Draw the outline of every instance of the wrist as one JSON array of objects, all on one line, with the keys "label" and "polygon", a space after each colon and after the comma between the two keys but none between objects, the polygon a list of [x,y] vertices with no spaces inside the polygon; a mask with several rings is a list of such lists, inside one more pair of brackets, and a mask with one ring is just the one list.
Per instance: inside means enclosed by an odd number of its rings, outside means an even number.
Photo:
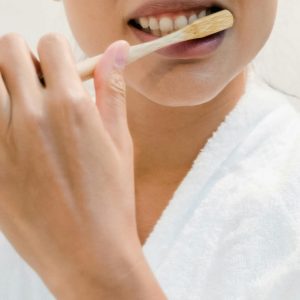
[{"label": "wrist", "polygon": [[[140,244],[139,242],[134,248],[127,249],[131,251],[122,251],[119,257],[119,263],[116,265],[114,273],[108,274],[103,272],[103,268],[99,267],[85,268],[79,272],[76,272],[77,276],[64,276],[64,280],[51,289],[58,300],[75,300],[80,299],[97,300],[101,299],[112,300],[118,299],[123,300],[131,299],[130,300],[138,299],[149,300],[165,300],[167,299],[150,269],[150,268],[143,254]],[[103,273],[105,273],[105,278],[103,278]],[[59,280],[56,277],[56,282]]]},{"label": "wrist", "polygon": [[141,247],[140,251],[134,263],[130,265],[128,274],[122,278],[124,279],[120,282],[119,281],[119,286],[115,286],[111,291],[110,296],[104,299],[114,300],[116,299],[125,300],[141,300],[139,299],[148,300],[167,300],[167,298],[160,286],[149,266],[144,256]]}]

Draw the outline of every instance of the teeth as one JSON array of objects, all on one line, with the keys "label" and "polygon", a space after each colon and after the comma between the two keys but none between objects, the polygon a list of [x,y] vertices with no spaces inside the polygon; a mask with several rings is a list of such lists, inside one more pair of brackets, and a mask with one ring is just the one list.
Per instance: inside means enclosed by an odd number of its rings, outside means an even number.
[{"label": "teeth", "polygon": [[145,29],[147,29],[149,26],[149,19],[146,17],[142,17],[144,18],[140,18],[139,21],[140,25]]},{"label": "teeth", "polygon": [[194,14],[190,16],[189,19],[189,24],[191,24],[198,19],[197,15],[195,14]]},{"label": "teeth", "polygon": [[159,26],[162,33],[166,33],[170,32],[174,30],[173,20],[170,18],[166,17],[162,17],[159,22]]},{"label": "teeth", "polygon": [[199,19],[206,16],[206,10],[201,11],[198,15],[198,17]]},{"label": "teeth", "polygon": [[166,17],[166,16],[160,18],[160,19],[153,16],[147,17],[142,17],[137,20],[138,22],[145,31],[150,33],[156,36],[163,36],[176,30],[178,30],[192,23],[198,19],[202,18],[210,14],[211,14],[211,9],[208,8],[198,13],[193,13],[187,16],[183,15],[180,15],[175,18]]},{"label": "teeth", "polygon": [[149,20],[149,26],[151,30],[158,30],[159,28],[159,23],[157,19],[158,18],[152,17],[150,17]]},{"label": "teeth", "polygon": [[178,30],[186,26],[188,23],[187,17],[182,15],[183,16],[179,16],[175,19],[174,26],[175,24],[174,28],[177,30]]},{"label": "teeth", "polygon": [[161,36],[161,33],[159,29],[155,30],[154,29],[151,33],[156,36]]}]

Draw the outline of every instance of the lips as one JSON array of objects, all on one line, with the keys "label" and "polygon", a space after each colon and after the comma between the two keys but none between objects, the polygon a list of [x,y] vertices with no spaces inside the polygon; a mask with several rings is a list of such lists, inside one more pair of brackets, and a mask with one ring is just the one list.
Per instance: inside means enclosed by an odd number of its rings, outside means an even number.
[{"label": "lips", "polygon": [[[193,19],[197,18],[197,12],[198,14],[198,18],[203,17],[202,15],[204,11],[209,14],[227,8],[216,0],[150,0],[133,10],[127,17],[127,23],[133,34],[143,43],[153,40],[180,28],[185,24],[190,24]],[[203,59],[212,55],[220,46],[225,38],[227,30],[201,39],[197,39],[176,44],[157,51],[157,53],[174,59]],[[169,21],[166,27],[166,21]]]},{"label": "lips", "polygon": [[219,7],[224,10],[225,8],[220,1],[206,0],[150,0],[133,10],[127,17],[128,23],[130,20],[148,16],[151,16],[176,12],[181,12],[194,9],[197,10],[202,9],[206,9],[212,7]]}]

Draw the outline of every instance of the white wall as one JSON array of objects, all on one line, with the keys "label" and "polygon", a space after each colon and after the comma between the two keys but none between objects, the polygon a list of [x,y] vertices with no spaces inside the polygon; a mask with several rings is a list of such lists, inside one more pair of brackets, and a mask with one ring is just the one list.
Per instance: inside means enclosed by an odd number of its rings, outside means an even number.
[{"label": "white wall", "polygon": [[63,32],[67,35],[71,35],[65,18],[62,3],[52,0],[0,0],[0,35],[1,35],[7,32],[18,32],[23,35],[33,48],[35,48],[39,37],[45,33],[51,31],[59,31]]},{"label": "white wall", "polygon": [[282,90],[300,98],[300,34],[299,30],[300,26],[300,20],[299,16],[300,4],[300,0],[279,0],[279,8],[277,20],[271,37],[268,43],[261,53],[257,57],[255,64],[257,71],[272,85]]},{"label": "white wall", "polygon": [[[271,38],[266,46],[256,59],[255,66],[259,73],[273,85],[285,91],[300,97],[300,35],[297,29],[300,24],[299,18],[297,17],[300,7],[300,0],[279,0],[279,12],[275,28]],[[9,32],[13,31],[21,33],[29,43],[34,53],[37,42],[40,36],[49,31],[58,31],[62,32],[68,37],[74,49],[76,55],[80,56],[80,52],[73,40],[65,18],[62,3],[51,0],[0,0],[0,35]]]}]

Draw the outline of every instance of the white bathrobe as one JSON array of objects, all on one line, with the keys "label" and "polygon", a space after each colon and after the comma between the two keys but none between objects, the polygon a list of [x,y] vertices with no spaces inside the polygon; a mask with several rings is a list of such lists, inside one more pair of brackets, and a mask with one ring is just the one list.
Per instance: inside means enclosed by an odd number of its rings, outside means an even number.
[{"label": "white bathrobe", "polygon": [[[288,97],[252,79],[248,82],[247,91],[200,152],[192,167],[177,189],[144,245],[143,249],[146,259],[169,300],[300,300],[300,120],[299,113]],[[0,234],[0,300],[45,300],[53,298],[35,272],[20,258],[7,241],[4,236]]]}]

